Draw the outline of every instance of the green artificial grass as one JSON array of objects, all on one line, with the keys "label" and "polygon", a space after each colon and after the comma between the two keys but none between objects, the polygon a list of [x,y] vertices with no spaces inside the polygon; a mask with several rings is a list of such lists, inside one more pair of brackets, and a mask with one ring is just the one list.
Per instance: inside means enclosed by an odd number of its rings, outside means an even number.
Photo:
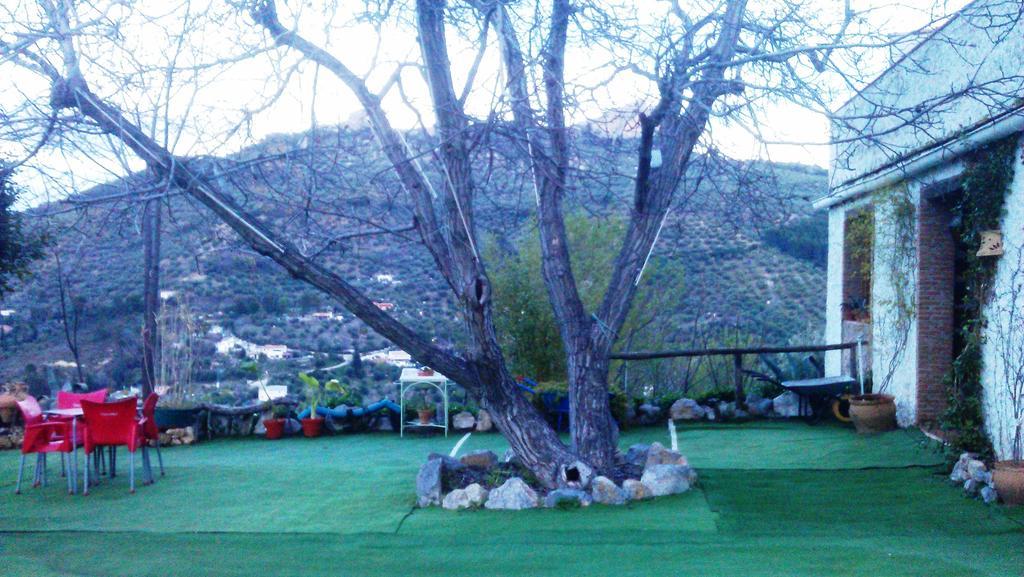
[{"label": "green artificial grass", "polygon": [[[679,429],[680,447],[700,473],[699,485],[685,494],[618,508],[598,506],[570,511],[538,510],[521,512],[413,510],[414,475],[429,451],[448,452],[459,437],[400,437],[389,434],[354,435],[320,439],[224,440],[165,450],[167,476],[129,496],[123,452],[118,479],[106,479],[85,498],[63,495],[56,465],[51,465],[51,486],[12,494],[18,454],[0,453],[0,576],[377,575],[809,575],[1020,576],[1024,567],[1024,513],[966,499],[941,476],[942,455],[920,433],[903,431],[863,438],[840,426],[772,422],[737,425],[685,426]],[[625,431],[620,444],[669,440],[665,428]],[[489,448],[500,453],[508,446],[499,435],[473,435],[461,451]]]}]

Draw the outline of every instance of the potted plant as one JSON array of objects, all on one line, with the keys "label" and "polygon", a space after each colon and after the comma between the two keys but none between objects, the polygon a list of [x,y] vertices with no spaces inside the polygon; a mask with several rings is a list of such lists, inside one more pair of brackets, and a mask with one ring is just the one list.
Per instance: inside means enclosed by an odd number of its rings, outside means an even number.
[{"label": "potted plant", "polygon": [[430,402],[424,397],[418,397],[410,403],[410,408],[417,413],[418,421],[420,425],[429,425],[433,423],[436,412],[436,409],[434,403]]},{"label": "potted plant", "polygon": [[418,376],[427,377],[434,375],[434,370],[429,367],[423,367],[417,372]]},{"label": "potted plant", "polygon": [[895,429],[897,425],[896,418],[896,409],[894,396],[881,393],[868,393],[850,397],[849,415],[858,433],[863,434],[879,433]]},{"label": "potted plant", "polygon": [[270,418],[264,419],[263,423],[266,430],[265,438],[270,440],[279,439],[283,436],[285,424],[289,411],[288,407],[284,405],[274,405],[271,409]]},{"label": "potted plant", "polygon": [[866,298],[858,298],[854,297],[840,304],[841,309],[843,313],[843,320],[864,323],[870,323],[871,319],[870,304]]},{"label": "potted plant", "polygon": [[308,417],[301,420],[304,436],[313,438],[321,435],[324,419],[320,417],[317,410],[326,392],[342,394],[346,393],[343,385],[335,379],[322,383],[314,377],[305,373],[299,373],[299,379],[306,385],[306,394],[310,412]]},{"label": "potted plant", "polygon": [[198,420],[199,408],[193,388],[194,358],[194,345],[198,328],[185,301],[167,301],[162,306],[157,318],[157,326],[160,337],[159,384],[154,390],[161,396],[153,416],[160,430],[197,426]]}]

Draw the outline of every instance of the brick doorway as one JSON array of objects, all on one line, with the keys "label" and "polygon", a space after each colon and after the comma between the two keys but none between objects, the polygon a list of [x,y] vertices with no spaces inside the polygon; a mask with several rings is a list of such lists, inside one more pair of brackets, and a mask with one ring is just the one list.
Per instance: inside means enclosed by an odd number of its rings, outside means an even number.
[{"label": "brick doorway", "polygon": [[917,365],[917,422],[924,426],[934,426],[946,410],[947,396],[944,380],[962,346],[958,328],[964,320],[962,306],[964,294],[963,273],[967,248],[961,242],[954,208],[962,193],[958,188],[935,193],[922,192],[919,209],[918,232],[917,318],[918,322]]}]

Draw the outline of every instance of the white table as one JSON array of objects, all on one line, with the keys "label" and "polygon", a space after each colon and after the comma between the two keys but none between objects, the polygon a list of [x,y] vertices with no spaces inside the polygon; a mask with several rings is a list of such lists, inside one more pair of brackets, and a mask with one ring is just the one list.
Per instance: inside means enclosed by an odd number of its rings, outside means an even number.
[{"label": "white table", "polygon": [[[404,428],[408,426],[443,428],[446,438],[448,434],[449,389],[452,384],[450,380],[442,374],[435,372],[429,375],[420,374],[420,370],[416,368],[404,368],[399,379],[400,397],[400,436],[404,436]],[[417,388],[432,388],[440,392],[443,400],[443,424],[436,423],[422,424],[418,420],[406,422],[405,417],[405,401],[407,391]]]}]

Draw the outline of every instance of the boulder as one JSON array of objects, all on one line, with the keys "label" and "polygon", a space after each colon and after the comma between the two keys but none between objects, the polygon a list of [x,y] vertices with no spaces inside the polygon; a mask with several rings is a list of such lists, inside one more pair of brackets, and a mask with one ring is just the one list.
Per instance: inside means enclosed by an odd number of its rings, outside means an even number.
[{"label": "boulder", "polygon": [[444,454],[436,453],[430,453],[427,458],[428,461],[433,460],[440,460],[442,463],[442,471],[457,471],[465,468],[465,465],[459,460]]},{"label": "boulder", "polygon": [[991,480],[991,476],[988,471],[986,465],[981,461],[976,459],[972,459],[967,462],[966,471],[966,478],[972,479],[979,483],[987,483]]},{"label": "boulder", "polygon": [[592,497],[587,493],[581,490],[564,488],[552,491],[544,498],[544,506],[548,508],[552,508],[560,506],[580,506],[584,507],[589,506],[592,502]]},{"label": "boulder", "polygon": [[719,402],[715,408],[717,415],[722,419],[730,419],[736,417],[736,404],[732,402],[726,402]]},{"label": "boulder", "polygon": [[442,459],[429,459],[420,469],[416,481],[417,506],[421,507],[426,507],[441,504],[442,480]]},{"label": "boulder", "polygon": [[622,483],[622,488],[629,500],[643,500],[651,498],[652,496],[649,490],[640,480],[634,479],[627,479]]},{"label": "boulder", "polygon": [[995,488],[989,485],[983,486],[980,491],[980,495],[982,499],[986,504],[990,504],[996,502],[998,498],[997,492]]},{"label": "boulder", "polygon": [[750,413],[742,409],[737,408],[734,412],[733,417],[737,419],[746,419],[750,417]]},{"label": "boulder", "polygon": [[706,407],[702,406],[702,407],[705,411],[705,418],[709,421],[715,421],[716,417],[715,413],[710,407]]},{"label": "boulder", "polygon": [[963,488],[966,494],[970,496],[977,496],[983,486],[982,484],[972,479],[968,479],[968,480],[964,482]]},{"label": "boulder", "polygon": [[661,408],[657,405],[650,403],[642,403],[637,409],[639,418],[643,419],[645,418],[655,420],[661,416]]},{"label": "boulder", "polygon": [[656,497],[680,493],[690,490],[692,471],[687,465],[660,464],[647,468],[642,475],[641,481],[646,487],[652,496]]},{"label": "boulder", "polygon": [[468,486],[464,489],[456,489],[447,494],[442,503],[442,508],[450,510],[454,510],[478,507],[485,503],[489,492],[479,484],[475,483]]},{"label": "boulder", "polygon": [[453,428],[457,430],[469,430],[474,428],[476,424],[476,419],[469,411],[463,411],[453,416],[452,422]]},{"label": "boulder", "polygon": [[493,427],[493,422],[487,410],[481,409],[476,418],[476,432],[489,432]]},{"label": "boulder", "polygon": [[496,465],[498,461],[498,457],[494,452],[487,450],[479,450],[468,453],[460,458],[460,462],[464,465],[480,469],[489,469]]},{"label": "boulder", "polygon": [[621,505],[627,502],[627,494],[611,480],[603,476],[599,476],[593,479],[591,486],[591,494],[594,502],[609,505]]},{"label": "boulder", "polygon": [[488,509],[509,510],[519,510],[537,507],[539,502],[536,492],[531,488],[519,477],[512,477],[500,486],[490,491],[484,506]]},{"label": "boulder", "polygon": [[789,418],[800,416],[800,403],[799,396],[791,391],[787,391],[773,399],[773,410],[779,416]]},{"label": "boulder", "polygon": [[298,433],[302,430],[301,423],[297,419],[293,418],[289,418],[285,420],[284,427],[284,435],[294,435]]},{"label": "boulder", "polygon": [[678,452],[666,448],[658,442],[654,442],[650,446],[647,452],[644,464],[644,470],[652,466],[664,464],[683,465],[688,465],[687,459]]},{"label": "boulder", "polygon": [[650,446],[645,444],[636,444],[629,447],[623,458],[624,463],[642,468],[646,463],[648,453]]},{"label": "boulder", "polygon": [[705,417],[706,409],[698,404],[694,399],[682,398],[675,401],[671,406],[669,410],[670,417],[674,420],[699,420]]},{"label": "boulder", "polygon": [[564,487],[582,489],[587,489],[590,485],[593,475],[593,469],[588,465],[580,461],[575,462],[565,465],[560,468],[560,479]]},{"label": "boulder", "polygon": [[772,399],[760,399],[755,402],[753,402],[748,399],[748,411],[751,416],[760,417],[768,416],[772,413],[773,407],[773,403]]}]

